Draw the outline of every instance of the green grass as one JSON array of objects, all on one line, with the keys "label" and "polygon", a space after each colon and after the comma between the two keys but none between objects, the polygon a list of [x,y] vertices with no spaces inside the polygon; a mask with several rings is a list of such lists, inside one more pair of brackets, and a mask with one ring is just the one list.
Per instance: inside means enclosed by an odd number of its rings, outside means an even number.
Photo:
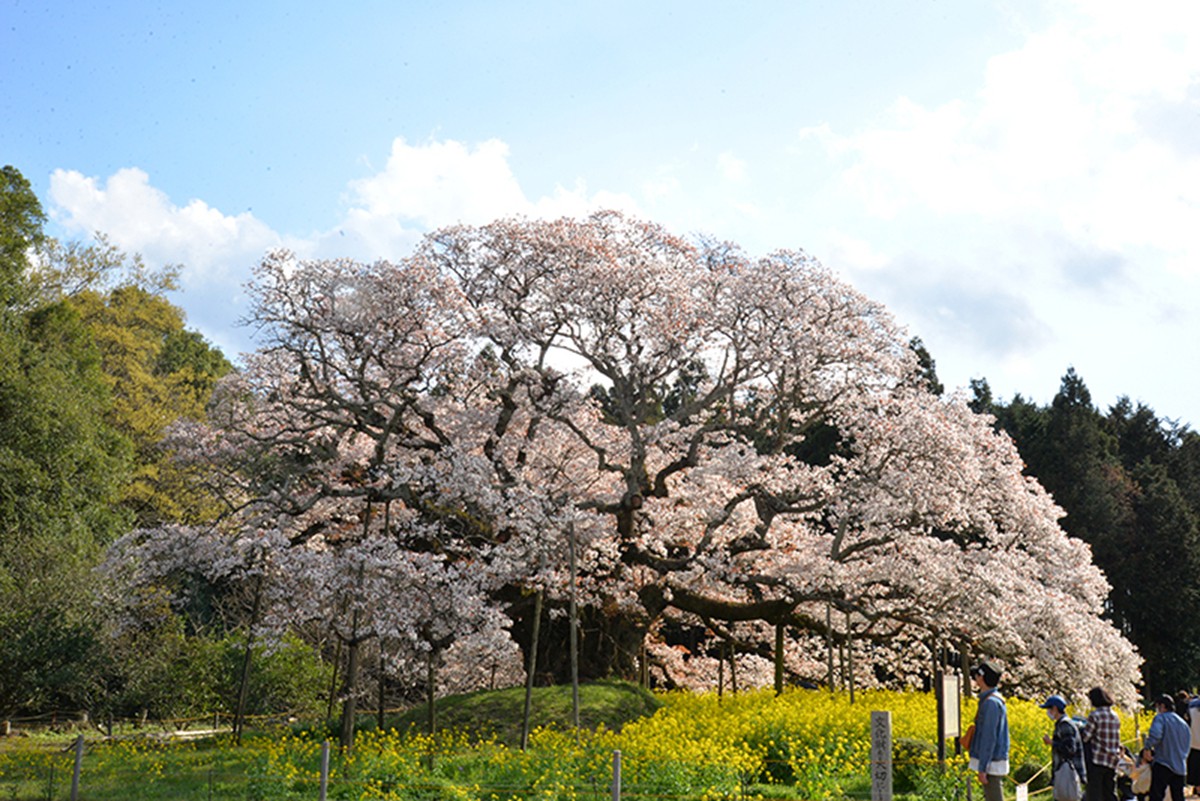
[{"label": "green grass", "polygon": [[[484,735],[495,735],[498,740],[510,746],[519,745],[522,725],[525,691],[523,687],[492,690],[438,699],[436,703],[437,729],[460,729]],[[580,726],[588,729],[605,728],[619,731],[626,722],[654,714],[662,702],[646,689],[628,682],[607,680],[580,686]],[[544,727],[571,728],[572,692],[570,686],[534,687],[531,702],[531,728]],[[428,704],[386,720],[387,726],[403,731],[411,728],[423,732],[427,729]]]},{"label": "green grass", "polygon": [[[396,733],[409,728],[422,732],[426,710],[419,708],[390,719],[387,733],[363,731],[352,754],[331,753],[330,799],[377,799],[393,801],[606,801],[614,748],[624,754],[624,789],[628,797],[715,801],[754,797],[769,801],[869,798],[871,789],[860,744],[844,734],[866,711],[849,709],[842,699],[800,692],[776,700],[764,691],[725,699],[670,696],[662,713],[632,726],[659,709],[661,700],[635,686],[619,682],[602,682],[581,687],[581,724],[607,731],[575,737],[569,730],[571,695],[570,687],[537,688],[533,700],[534,726],[544,728],[526,752],[484,741],[490,736],[510,745],[519,740],[524,697],[522,688],[438,699],[439,723],[445,737],[407,736]],[[317,798],[321,743],[332,738],[328,722],[308,726],[249,732],[242,748],[234,747],[228,736],[189,742],[165,742],[161,736],[127,736],[108,742],[92,731],[84,761],[81,798],[85,801],[215,801],[219,799],[298,801]],[[68,798],[71,778],[73,733],[0,740],[0,801]],[[898,801],[960,798],[970,776],[957,769],[944,773],[907,755],[923,743],[900,741],[893,758],[899,758],[895,781]],[[789,775],[768,778],[766,767],[776,747],[805,755]],[[915,708],[912,695],[880,699],[909,709],[909,718],[932,715],[927,703]],[[363,729],[374,729],[374,716],[363,714]],[[853,756],[830,762],[833,753]]]},{"label": "green grass", "polygon": [[[131,749],[128,742],[119,744],[95,742],[88,744],[82,765],[80,798],[86,801],[157,801],[170,799],[245,798],[253,758],[246,752],[214,741],[189,743],[145,742]],[[27,801],[69,798],[74,762],[73,750],[26,745],[0,750],[0,798],[4,801]]]},{"label": "green grass", "polygon": [[[87,749],[84,757],[80,798],[86,801],[172,801],[223,799],[315,799],[317,786],[311,781],[282,781],[263,774],[262,749],[252,745],[280,738],[279,730],[248,733],[247,748],[234,748],[227,736],[186,742],[163,741],[145,729],[122,731],[120,737],[106,742],[98,731],[86,730]],[[45,732],[0,740],[0,801],[39,801],[69,798],[73,766],[73,744],[78,732]],[[525,688],[512,688],[437,699],[438,730],[456,729],[494,737],[508,745],[519,745]],[[654,713],[662,703],[646,690],[628,682],[604,681],[580,686],[580,721],[582,727],[618,730],[627,722]],[[570,728],[572,704],[571,687],[535,687],[531,707],[531,727]],[[421,706],[386,720],[388,729],[424,731],[428,708]],[[344,779],[330,786],[330,798],[358,798],[364,788]],[[316,741],[330,736],[337,722],[306,726]],[[375,728],[375,717],[364,712],[359,718],[360,728]],[[442,796],[431,787],[426,793],[433,799]]]}]

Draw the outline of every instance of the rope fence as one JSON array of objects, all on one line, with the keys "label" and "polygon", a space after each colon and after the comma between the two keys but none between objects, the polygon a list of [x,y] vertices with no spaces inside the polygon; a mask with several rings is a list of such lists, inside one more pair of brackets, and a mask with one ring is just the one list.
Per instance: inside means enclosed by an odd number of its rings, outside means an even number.
[{"label": "rope fence", "polygon": [[[528,753],[495,745],[492,750],[476,746],[457,751],[431,745],[425,752],[391,753],[378,743],[341,753],[327,741],[264,737],[244,748],[228,748],[228,741],[195,741],[152,733],[116,738],[77,735],[69,746],[45,737],[0,739],[0,799],[43,799],[132,798],[154,801],[161,799],[337,798],[522,800],[527,798],[602,801],[626,799],[788,799],[842,796],[852,799],[892,799],[892,778],[917,776],[933,784],[921,787],[922,798],[970,801],[983,795],[960,760],[941,768],[927,758],[908,760],[893,749],[888,721],[887,739],[874,742],[870,759],[859,765],[761,757],[752,776],[717,761],[699,763],[593,749],[587,753]],[[1048,770],[1048,764],[1019,780],[1010,774],[1005,783],[1016,801],[1048,797],[1051,787],[1030,788]],[[176,734],[198,725],[219,729],[227,714],[160,720],[155,724]],[[47,715],[19,720],[22,725],[56,725],[68,716]],[[290,715],[256,716],[258,722],[287,722]],[[137,787],[137,795],[122,796],[119,789]],[[906,787],[902,791],[912,795],[918,788]]]},{"label": "rope fence", "polygon": [[[66,749],[16,751],[0,748],[0,799],[44,799],[133,798],[151,801],[162,799],[326,799],[330,798],[397,799],[571,799],[581,801],[716,799],[739,801],[799,798],[793,784],[765,784],[760,776],[734,775],[720,764],[683,762],[625,755],[618,750],[592,757],[509,753],[510,763],[480,776],[479,767],[495,760],[495,755],[446,752],[428,755],[429,762],[410,762],[406,771],[400,760],[388,770],[379,768],[389,755],[344,755],[326,740],[287,765],[272,764],[252,749],[241,749],[242,762],[231,765],[217,749],[150,743],[133,750],[103,741],[87,742],[81,735]],[[871,765],[817,765],[814,770],[829,769],[868,778]],[[869,781],[859,780],[856,791],[838,793],[850,799],[871,799]],[[795,766],[787,760],[763,760],[764,773]],[[928,769],[930,765],[897,761],[891,767]],[[136,794],[120,795],[120,789],[137,787]],[[962,775],[960,789],[965,788],[968,775]]]},{"label": "rope fence", "polygon": [[[150,801],[187,799],[245,799],[252,798],[303,799],[357,798],[368,799],[534,799],[560,798],[581,801],[661,800],[668,801],[718,797],[732,801],[793,801],[799,797],[789,785],[776,786],[739,782],[723,788],[692,786],[664,789],[631,777],[638,772],[619,751],[613,752],[610,771],[559,782],[474,782],[456,784],[441,777],[392,775],[387,777],[347,775],[337,769],[336,748],[329,746],[329,757],[321,758],[302,776],[286,773],[253,774],[214,763],[171,766],[160,776],[149,776],[135,767],[115,771],[111,765],[99,772],[89,764],[91,756],[84,748],[78,755],[74,748],[24,770],[14,770],[0,753],[0,798],[84,801],[91,797],[115,798],[122,788],[138,788],[127,797]],[[869,788],[840,794],[849,799],[871,799]]]}]

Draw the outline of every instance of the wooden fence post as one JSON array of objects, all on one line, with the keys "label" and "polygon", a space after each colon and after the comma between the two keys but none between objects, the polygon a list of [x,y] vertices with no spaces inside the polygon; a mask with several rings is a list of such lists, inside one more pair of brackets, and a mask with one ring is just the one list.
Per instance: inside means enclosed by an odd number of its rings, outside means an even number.
[{"label": "wooden fence post", "polygon": [[320,788],[319,797],[320,801],[327,801],[327,794],[329,777],[330,761],[330,742],[326,739],[322,744],[321,756],[320,779]]},{"label": "wooden fence post", "polygon": [[74,766],[70,797],[71,801],[78,801],[79,795],[79,790],[84,744],[84,736],[81,734],[77,736],[75,743],[75,751]]},{"label": "wooden fence post", "polygon": [[612,790],[612,801],[620,801],[621,795],[621,751],[617,750],[613,752],[613,767]]},{"label": "wooden fence post", "polygon": [[892,763],[892,724],[890,711],[872,711],[870,716],[871,734],[871,755],[872,801],[893,801]]}]

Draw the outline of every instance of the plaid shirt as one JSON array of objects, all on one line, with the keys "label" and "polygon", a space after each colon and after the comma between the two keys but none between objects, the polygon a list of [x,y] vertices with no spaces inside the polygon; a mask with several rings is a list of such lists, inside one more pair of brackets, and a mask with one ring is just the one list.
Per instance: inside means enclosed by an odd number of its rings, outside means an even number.
[{"label": "plaid shirt", "polygon": [[1083,741],[1091,744],[1091,761],[1100,766],[1116,768],[1121,751],[1119,719],[1111,707],[1098,707],[1091,712],[1081,734]]}]

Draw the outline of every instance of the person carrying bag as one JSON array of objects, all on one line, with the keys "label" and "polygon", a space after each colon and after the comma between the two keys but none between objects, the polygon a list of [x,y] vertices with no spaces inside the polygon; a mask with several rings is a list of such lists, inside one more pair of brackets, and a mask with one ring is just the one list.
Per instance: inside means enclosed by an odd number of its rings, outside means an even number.
[{"label": "person carrying bag", "polygon": [[1061,762],[1055,771],[1053,779],[1053,801],[1082,801],[1083,791],[1079,775],[1069,762]]},{"label": "person carrying bag", "polygon": [[1040,707],[1045,709],[1048,717],[1055,723],[1053,736],[1047,735],[1042,738],[1045,743],[1052,746],[1052,777],[1054,801],[1081,801],[1083,793],[1081,778],[1084,772],[1083,753],[1083,745],[1079,729],[1065,714],[1066,701],[1061,695],[1050,695]]}]

